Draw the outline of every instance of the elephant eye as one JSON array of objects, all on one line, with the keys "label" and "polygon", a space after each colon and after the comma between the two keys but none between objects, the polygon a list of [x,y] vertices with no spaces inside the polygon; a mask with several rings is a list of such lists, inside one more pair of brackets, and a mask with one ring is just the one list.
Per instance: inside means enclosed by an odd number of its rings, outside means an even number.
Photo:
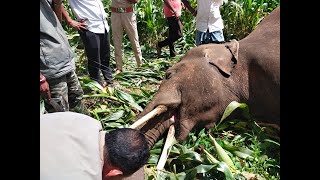
[{"label": "elephant eye", "polygon": [[170,79],[172,75],[172,72],[167,72],[165,76],[165,79]]}]

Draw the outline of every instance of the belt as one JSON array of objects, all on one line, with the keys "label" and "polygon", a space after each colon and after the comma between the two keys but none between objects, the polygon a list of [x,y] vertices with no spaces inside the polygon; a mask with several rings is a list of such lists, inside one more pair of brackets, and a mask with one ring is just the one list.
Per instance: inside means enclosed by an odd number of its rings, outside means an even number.
[{"label": "belt", "polygon": [[111,7],[111,11],[117,13],[122,13],[133,12],[133,7],[121,8],[119,8]]}]

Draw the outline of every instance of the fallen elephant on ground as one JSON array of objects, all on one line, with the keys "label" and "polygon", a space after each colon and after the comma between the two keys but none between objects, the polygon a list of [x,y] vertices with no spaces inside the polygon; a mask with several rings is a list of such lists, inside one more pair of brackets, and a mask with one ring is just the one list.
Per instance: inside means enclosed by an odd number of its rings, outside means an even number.
[{"label": "fallen elephant on ground", "polygon": [[[196,47],[190,50],[183,56],[179,62],[167,70],[165,77],[153,99],[146,107],[143,112],[138,115],[138,121],[133,124],[133,128],[138,128],[144,132],[149,142],[150,149],[161,135],[173,124],[176,130],[175,136],[179,141],[184,140],[192,129],[196,126],[211,128],[216,122],[220,120],[226,107],[230,102],[235,101],[247,104],[254,118],[262,122],[280,125],[280,6],[266,17],[261,22],[253,32],[243,39],[239,41],[233,40],[224,44],[209,44]],[[140,123],[141,118],[148,121]]]}]

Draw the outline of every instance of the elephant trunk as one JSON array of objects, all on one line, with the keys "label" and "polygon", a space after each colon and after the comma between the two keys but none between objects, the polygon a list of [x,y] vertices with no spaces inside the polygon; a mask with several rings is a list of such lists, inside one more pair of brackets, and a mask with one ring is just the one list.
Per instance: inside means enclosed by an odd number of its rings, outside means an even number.
[{"label": "elephant trunk", "polygon": [[164,133],[169,129],[170,125],[172,125],[174,122],[171,117],[170,119],[165,120],[156,124],[154,127],[154,128],[146,130],[144,133],[145,136],[147,140],[149,149],[151,149],[153,146]]},{"label": "elephant trunk", "polygon": [[176,114],[176,112],[181,102],[181,94],[177,87],[177,83],[173,83],[163,82],[159,90],[155,95],[153,99],[137,117],[138,121],[136,120],[137,124],[140,119],[149,119],[148,122],[143,121],[141,125],[139,123],[138,126],[134,125],[138,130],[139,128],[141,132],[145,134],[149,144],[150,149],[158,139],[169,129],[170,125],[174,123],[171,117]]}]

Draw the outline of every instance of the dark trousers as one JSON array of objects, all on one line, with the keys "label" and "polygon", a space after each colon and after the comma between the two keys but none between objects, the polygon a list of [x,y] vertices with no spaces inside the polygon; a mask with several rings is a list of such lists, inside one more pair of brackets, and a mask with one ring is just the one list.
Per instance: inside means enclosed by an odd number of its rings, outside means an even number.
[{"label": "dark trousers", "polygon": [[173,44],[176,41],[180,38],[182,37],[183,33],[183,26],[179,17],[177,20],[177,17],[169,17],[168,16],[167,21],[169,28],[169,34],[167,38],[165,40],[158,43],[158,46],[161,48],[165,46],[169,45],[170,52],[170,56],[175,56],[175,50]]},{"label": "dark trousers", "polygon": [[105,34],[99,34],[91,32],[87,30],[81,30],[83,31],[79,31],[79,33],[85,47],[85,51],[88,59],[88,70],[90,78],[96,81],[100,84],[102,85],[103,84],[102,80],[100,76],[100,69],[107,83],[108,84],[112,83],[112,75],[110,65],[110,38],[109,33],[105,30]]}]

